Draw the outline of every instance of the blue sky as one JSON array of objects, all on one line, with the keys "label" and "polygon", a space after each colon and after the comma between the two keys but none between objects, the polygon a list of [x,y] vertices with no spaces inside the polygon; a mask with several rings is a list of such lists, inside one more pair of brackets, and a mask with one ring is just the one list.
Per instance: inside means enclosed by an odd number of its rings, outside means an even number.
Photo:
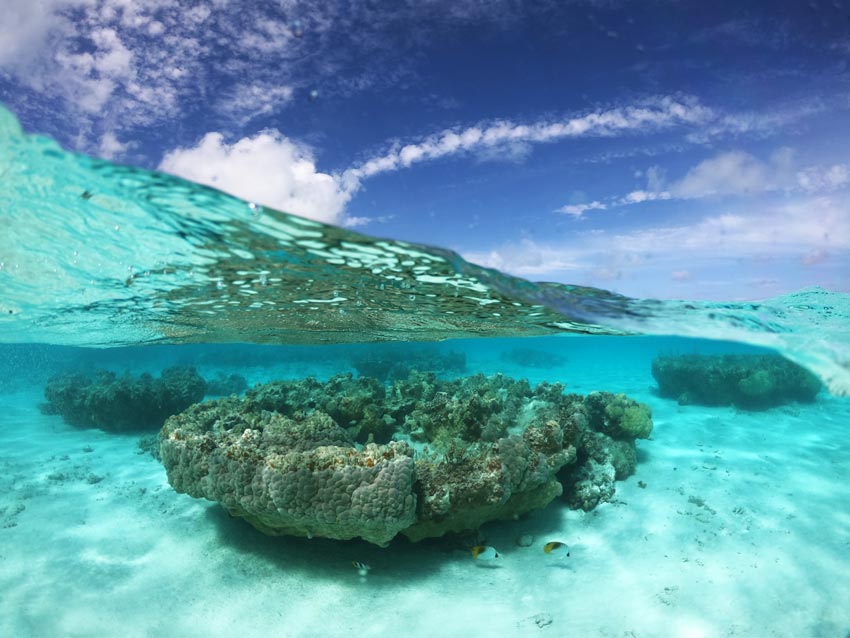
[{"label": "blue sky", "polygon": [[230,2],[226,0],[7,0],[0,29],[0,101],[14,111],[28,131],[49,134],[69,149],[177,174],[277,208],[375,235],[447,246],[476,262],[533,279],[592,285],[643,298],[760,299],[812,285],[850,291],[850,2],[540,1],[422,0],[418,2]]}]

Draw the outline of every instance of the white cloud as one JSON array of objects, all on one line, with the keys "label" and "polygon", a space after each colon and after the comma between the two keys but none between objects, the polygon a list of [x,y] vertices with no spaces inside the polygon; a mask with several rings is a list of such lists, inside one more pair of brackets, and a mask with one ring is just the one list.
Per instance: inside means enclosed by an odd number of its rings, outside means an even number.
[{"label": "white cloud", "polygon": [[850,164],[837,164],[827,167],[809,167],[797,173],[797,181],[799,185],[803,190],[811,192],[817,192],[833,190],[844,186],[850,184]]},{"label": "white cloud", "polygon": [[463,257],[469,261],[484,266],[524,277],[536,277],[564,271],[574,271],[583,267],[580,252],[562,247],[548,246],[526,238],[516,242],[511,242],[489,251],[477,251],[464,252]]},{"label": "white cloud", "polygon": [[785,190],[793,188],[793,153],[790,148],[783,147],[774,152],[767,163],[748,153],[738,150],[721,153],[714,157],[704,160],[688,171],[684,177],[669,185],[668,189],[672,197],[686,199],[723,195],[752,195],[775,190]]},{"label": "white cloud", "polygon": [[548,143],[569,138],[610,136],[620,134],[640,134],[681,125],[690,125],[702,122],[713,117],[712,111],[693,100],[679,100],[669,97],[661,97],[645,104],[594,112],[562,120],[534,122],[530,124],[502,121],[481,124],[463,129],[449,129],[427,137],[418,142],[398,146],[383,154],[369,159],[345,171],[343,177],[350,186],[358,184],[363,179],[382,173],[406,168],[418,162],[429,161],[461,153],[481,152],[514,144]]},{"label": "white cloud", "polygon": [[128,50],[115,30],[110,28],[95,29],[90,35],[91,40],[97,48],[98,52],[94,59],[94,70],[105,76],[119,78],[128,77],[132,72],[133,67],[132,62],[133,54]]},{"label": "white cloud", "polygon": [[2,11],[3,15],[0,25],[0,67],[11,67],[18,68],[30,64],[33,58],[41,54],[41,47],[50,31],[55,29],[60,20],[55,12],[65,3],[59,0],[22,1],[4,3]]},{"label": "white cloud", "polygon": [[741,150],[724,152],[703,161],[691,168],[680,179],[668,182],[664,171],[658,167],[652,167],[646,171],[647,188],[633,191],[624,196],[610,198],[609,205],[628,205],[660,200],[681,199],[693,199],[720,196],[750,196],[779,191],[789,193],[804,191],[811,194],[824,193],[850,185],[850,164],[837,164],[830,166],[812,166],[799,170],[795,169],[793,151],[785,146],[776,151],[765,161]]},{"label": "white cloud", "polygon": [[521,163],[531,155],[533,149],[531,144],[527,142],[511,142],[505,144],[483,147],[476,152],[476,159],[480,162],[494,162]]},{"label": "white cloud", "polygon": [[828,106],[818,99],[808,99],[797,103],[781,105],[772,111],[738,112],[719,114],[704,126],[688,134],[687,139],[694,143],[701,144],[712,141],[719,137],[737,137],[741,136],[756,137],[765,137],[771,135],[778,130],[787,130],[798,121],[823,112]]},{"label": "white cloud", "polygon": [[129,144],[123,143],[118,140],[114,132],[108,130],[101,138],[99,148],[99,157],[106,159],[112,159],[124,153],[128,149]]},{"label": "white cloud", "polygon": [[342,187],[337,177],[317,171],[312,150],[282,135],[277,130],[266,130],[252,137],[246,137],[230,144],[226,143],[222,134],[217,132],[207,133],[196,146],[189,148],[178,148],[167,153],[160,164],[159,169],[187,179],[211,186],[247,200],[326,223],[346,224],[344,209],[352,194]]},{"label": "white cloud", "polygon": [[582,217],[584,212],[591,210],[604,210],[608,207],[603,203],[595,200],[586,204],[580,204],[566,205],[556,209],[556,212],[560,212],[572,216],[577,219]]},{"label": "white cloud", "polygon": [[656,192],[647,190],[637,190],[631,192],[616,201],[618,204],[625,205],[641,203],[649,201],[664,200],[671,199],[671,194],[669,192],[665,191]]},{"label": "white cloud", "polygon": [[670,194],[678,198],[697,198],[715,195],[740,194],[755,194],[763,192],[771,187],[771,176],[768,167],[750,154],[740,151],[731,151],[706,160],[689,170],[687,174],[669,187]]},{"label": "white cloud", "polygon": [[372,216],[369,217],[365,216],[346,216],[342,221],[342,225],[348,228],[361,227],[370,224],[380,224],[385,223],[395,218],[395,215],[391,214],[390,215]]},{"label": "white cloud", "polygon": [[521,276],[549,278],[600,286],[606,281],[630,278],[635,280],[651,276],[658,277],[656,288],[648,293],[657,296],[666,296],[665,287],[671,277],[676,281],[704,285],[694,270],[701,266],[711,273],[722,273],[734,281],[725,283],[727,292],[742,282],[734,283],[743,264],[760,259],[781,259],[793,264],[816,265],[835,257],[850,259],[850,196],[798,197],[778,205],[766,206],[753,211],[751,206],[744,210],[708,215],[692,223],[649,226],[621,233],[598,230],[573,235],[570,240],[559,244],[533,241],[529,239],[508,243],[488,251],[464,252],[464,257],[476,263]]},{"label": "white cloud", "polygon": [[261,83],[241,83],[232,89],[227,96],[220,100],[216,107],[218,111],[232,118],[242,125],[259,116],[272,114],[281,110],[291,102],[293,98],[294,90],[292,86]]},{"label": "white cloud", "polygon": [[[81,150],[92,151],[104,129],[120,124],[123,138],[133,128],[174,121],[185,114],[192,116],[212,102],[238,123],[288,104],[294,92],[318,89],[321,94],[335,97],[377,88],[396,86],[416,79],[416,50],[425,43],[440,42],[461,25],[511,27],[525,14],[547,12],[547,8],[504,1],[483,3],[478,0],[438,0],[409,3],[314,2],[307,0],[256,3],[219,0],[4,0],[0,17],[0,73],[28,91],[14,92],[8,102],[12,109],[54,118],[59,110],[79,126]],[[524,147],[514,144],[489,159],[521,159]],[[218,86],[248,87],[216,103]],[[278,87],[272,94],[257,93],[252,87]]]}]

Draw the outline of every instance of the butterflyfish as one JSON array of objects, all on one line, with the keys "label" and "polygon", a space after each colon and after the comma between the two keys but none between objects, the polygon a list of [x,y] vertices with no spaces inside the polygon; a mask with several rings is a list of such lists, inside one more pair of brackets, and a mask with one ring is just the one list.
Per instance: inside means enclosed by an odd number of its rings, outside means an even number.
[{"label": "butterflyfish", "polygon": [[352,561],[352,566],[358,570],[358,574],[362,577],[364,577],[368,575],[369,570],[371,570],[371,566],[367,564],[357,561]]},{"label": "butterflyfish", "polygon": [[496,559],[500,556],[493,546],[485,546],[481,545],[472,547],[471,552],[474,559],[479,560],[487,561]]},{"label": "butterflyfish", "polygon": [[566,557],[570,556],[569,548],[565,543],[557,541],[553,541],[545,544],[543,548],[546,554],[551,554]]}]

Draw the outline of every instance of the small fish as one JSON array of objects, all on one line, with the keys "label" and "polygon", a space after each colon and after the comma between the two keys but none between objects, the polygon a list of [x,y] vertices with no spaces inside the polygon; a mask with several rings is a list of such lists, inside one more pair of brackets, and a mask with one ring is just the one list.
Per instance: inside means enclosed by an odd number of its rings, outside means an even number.
[{"label": "small fish", "polygon": [[543,548],[546,554],[550,554],[557,555],[565,557],[570,557],[570,553],[568,547],[565,543],[557,541],[553,541],[545,544]]},{"label": "small fish", "polygon": [[470,550],[474,559],[479,560],[487,561],[496,559],[500,557],[497,551],[492,546],[475,546]]},{"label": "small fish", "polygon": [[362,577],[367,576],[369,571],[371,570],[371,566],[367,564],[357,561],[352,561],[352,566],[358,570],[358,574]]}]

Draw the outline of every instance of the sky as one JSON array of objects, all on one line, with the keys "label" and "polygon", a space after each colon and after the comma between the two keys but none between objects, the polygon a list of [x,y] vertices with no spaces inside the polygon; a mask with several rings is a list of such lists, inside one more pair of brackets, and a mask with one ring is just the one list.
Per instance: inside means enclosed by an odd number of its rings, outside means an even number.
[{"label": "sky", "polygon": [[281,210],[377,236],[447,247],[471,261],[531,279],[594,286],[636,297],[739,300],[767,298],[814,285],[850,292],[850,1],[573,0],[263,1],[192,0],[5,0],[0,29],[0,102],[15,113],[27,131],[51,136],[69,150],[178,175]]}]

